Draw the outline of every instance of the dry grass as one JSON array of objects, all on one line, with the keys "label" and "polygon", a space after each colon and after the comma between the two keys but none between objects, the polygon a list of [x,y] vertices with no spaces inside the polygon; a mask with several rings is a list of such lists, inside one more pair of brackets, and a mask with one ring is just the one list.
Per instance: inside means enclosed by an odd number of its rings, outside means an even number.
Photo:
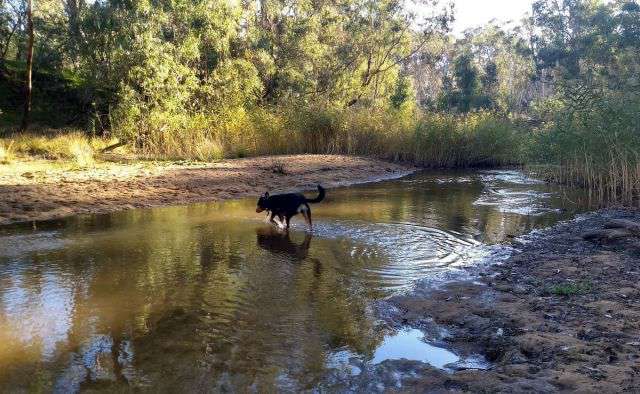
[{"label": "dry grass", "polygon": [[13,148],[13,142],[11,141],[8,142],[0,141],[0,164],[8,164],[12,162],[15,157],[15,154]]},{"label": "dry grass", "polygon": [[425,114],[370,108],[337,109],[323,108],[273,107],[275,108],[238,109],[219,115],[187,115],[155,114],[118,130],[122,136],[136,141],[135,152],[148,158],[212,161],[224,158],[235,158],[287,154],[342,154],[374,157],[394,161],[412,162],[427,167],[454,167],[488,166],[520,163],[523,158],[523,133],[509,120],[488,112],[482,112],[463,115]]},{"label": "dry grass", "polygon": [[83,168],[94,165],[96,152],[103,147],[107,145],[110,141],[99,139],[93,139],[88,137],[82,133],[77,131],[58,131],[52,134],[50,131],[47,133],[39,133],[17,134],[4,138],[0,139],[0,157],[5,156],[5,161],[17,156],[24,156],[68,162],[75,166]]},{"label": "dry grass", "polygon": [[[223,159],[286,154],[341,154],[374,157],[392,161],[409,162],[428,167],[452,167],[487,166],[518,163],[521,158],[522,133],[508,120],[487,112],[464,115],[422,114],[411,112],[396,112],[383,109],[351,109],[347,111],[338,109],[271,108],[250,110],[241,109],[218,115],[156,114],[117,130],[117,135],[130,143],[118,149],[114,154],[131,153],[133,159],[215,161]],[[89,137],[74,130],[11,135],[2,142],[19,155],[70,162],[77,167],[93,166],[97,157],[108,158],[98,152],[116,141]],[[287,169],[283,166],[274,165],[273,173],[286,173]]]}]

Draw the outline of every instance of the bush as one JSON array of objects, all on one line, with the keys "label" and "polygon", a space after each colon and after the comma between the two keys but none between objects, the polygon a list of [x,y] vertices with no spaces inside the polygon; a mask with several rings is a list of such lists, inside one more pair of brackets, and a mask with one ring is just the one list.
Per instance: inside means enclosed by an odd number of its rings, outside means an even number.
[{"label": "bush", "polygon": [[547,289],[544,293],[567,297],[577,295],[582,295],[591,292],[592,288],[591,283],[587,282],[580,282],[576,283],[563,283],[554,285]]}]

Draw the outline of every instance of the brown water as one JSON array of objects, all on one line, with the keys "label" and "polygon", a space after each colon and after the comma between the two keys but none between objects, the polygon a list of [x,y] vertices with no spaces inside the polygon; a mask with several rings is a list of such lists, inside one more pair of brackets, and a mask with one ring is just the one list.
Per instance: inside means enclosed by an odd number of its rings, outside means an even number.
[{"label": "brown water", "polygon": [[419,279],[443,280],[461,273],[463,267],[488,263],[500,256],[501,247],[491,246],[509,238],[572,216],[579,208],[560,197],[563,193],[515,172],[420,173],[398,180],[330,190],[326,201],[313,207],[315,233],[307,234],[302,220],[298,217],[289,236],[265,224],[263,215],[255,214],[253,199],[80,217],[32,226],[16,226],[0,229],[0,391],[17,389],[70,392],[87,389],[115,391],[132,388],[148,391],[198,391],[295,390],[314,387],[343,354],[365,362],[376,363],[388,358],[414,358],[416,340],[427,347],[416,358],[439,367],[457,357],[453,353],[421,343],[420,332],[407,331],[409,337],[387,336],[371,309],[371,302],[412,288]]}]

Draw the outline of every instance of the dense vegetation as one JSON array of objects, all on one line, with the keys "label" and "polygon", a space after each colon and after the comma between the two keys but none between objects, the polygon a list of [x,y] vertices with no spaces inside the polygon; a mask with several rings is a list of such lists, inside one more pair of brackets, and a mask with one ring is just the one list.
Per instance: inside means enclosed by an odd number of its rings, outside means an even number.
[{"label": "dense vegetation", "polygon": [[[120,138],[137,154],[168,158],[212,159],[276,153],[319,152],[372,155],[437,167],[480,166],[533,162],[549,165],[553,179],[587,186],[599,200],[632,203],[640,191],[640,4],[630,0],[537,0],[528,16],[514,24],[485,26],[455,38],[449,30],[456,7],[433,0],[414,2],[394,0],[263,0],[255,1],[203,0],[35,0],[33,7],[34,42],[32,131],[61,127],[79,129],[88,136]],[[25,72],[29,38],[27,0],[0,0],[0,126],[6,135],[17,133],[23,113]],[[38,151],[31,142],[13,139],[0,144],[0,156],[10,150]]]}]

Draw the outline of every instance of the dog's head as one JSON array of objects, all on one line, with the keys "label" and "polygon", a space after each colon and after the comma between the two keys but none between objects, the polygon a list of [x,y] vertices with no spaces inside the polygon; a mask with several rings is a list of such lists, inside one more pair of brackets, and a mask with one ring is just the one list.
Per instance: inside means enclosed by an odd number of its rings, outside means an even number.
[{"label": "dog's head", "polygon": [[258,213],[262,212],[268,208],[267,204],[268,204],[269,193],[265,191],[265,194],[261,196],[258,200],[256,210],[257,214]]}]

